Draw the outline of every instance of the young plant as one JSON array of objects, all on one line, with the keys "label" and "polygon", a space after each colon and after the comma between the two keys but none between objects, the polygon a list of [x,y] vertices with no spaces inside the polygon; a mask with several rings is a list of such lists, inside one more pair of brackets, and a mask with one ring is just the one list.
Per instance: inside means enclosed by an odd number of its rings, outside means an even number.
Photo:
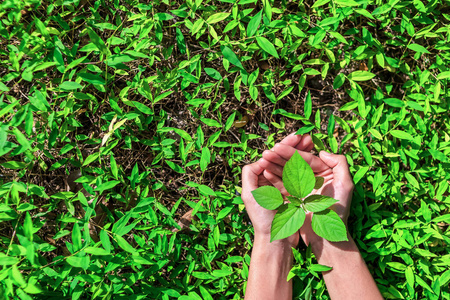
[{"label": "young plant", "polygon": [[313,213],[312,222],[312,228],[315,233],[329,241],[335,242],[348,240],[345,225],[337,213],[328,208],[339,200],[323,195],[309,195],[313,189],[320,189],[324,182],[324,178],[315,176],[309,164],[303,159],[299,153],[295,152],[286,164],[283,170],[283,184],[290,196],[286,196],[290,203],[284,203],[284,199],[281,193],[277,188],[270,186],[263,186],[251,192],[259,205],[266,209],[273,210],[277,210],[272,223],[271,232],[271,241],[282,239],[291,236],[300,229],[304,222],[308,211]]}]

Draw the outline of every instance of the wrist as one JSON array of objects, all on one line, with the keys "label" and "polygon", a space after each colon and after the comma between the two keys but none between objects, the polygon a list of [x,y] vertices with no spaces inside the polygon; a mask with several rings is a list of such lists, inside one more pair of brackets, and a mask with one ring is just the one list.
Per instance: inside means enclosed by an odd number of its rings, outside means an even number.
[{"label": "wrist", "polygon": [[293,254],[291,246],[287,241],[283,240],[277,240],[270,243],[270,237],[264,236],[255,236],[254,244],[253,246],[251,258],[253,263],[258,262],[263,262],[266,268],[270,269],[272,273],[276,271],[280,276],[285,283],[287,275],[292,267],[293,261]]},{"label": "wrist", "polygon": [[254,239],[254,243],[253,248],[257,247],[266,249],[270,249],[272,251],[281,251],[281,250],[285,251],[286,249],[290,251],[292,247],[296,247],[296,245],[294,245],[287,239],[275,240],[271,242],[270,239],[271,239],[270,234],[261,234],[255,233]]}]

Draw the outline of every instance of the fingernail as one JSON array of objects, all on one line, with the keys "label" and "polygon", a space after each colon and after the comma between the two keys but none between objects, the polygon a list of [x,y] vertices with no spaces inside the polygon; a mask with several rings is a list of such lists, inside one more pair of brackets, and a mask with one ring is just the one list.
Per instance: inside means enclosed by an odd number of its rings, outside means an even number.
[{"label": "fingernail", "polygon": [[330,153],[325,151],[321,151],[322,155],[330,157],[332,155]]}]

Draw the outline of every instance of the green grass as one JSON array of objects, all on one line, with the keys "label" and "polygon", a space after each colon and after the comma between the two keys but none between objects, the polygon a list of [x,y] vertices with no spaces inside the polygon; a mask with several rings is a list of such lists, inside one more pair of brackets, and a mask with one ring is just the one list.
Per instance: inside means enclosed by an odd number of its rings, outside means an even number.
[{"label": "green grass", "polygon": [[[0,289],[1,299],[239,299],[243,297],[254,233],[239,195],[241,169],[287,134],[297,130],[311,134],[317,149],[346,154],[356,186],[349,223],[350,229],[384,297],[391,299],[450,299],[450,193],[450,119],[450,13],[448,0],[417,1],[327,0],[311,1],[199,0],[177,1],[7,0],[0,4]],[[319,269],[309,251],[302,246],[295,254],[296,265],[293,270],[296,299],[329,299]]]}]

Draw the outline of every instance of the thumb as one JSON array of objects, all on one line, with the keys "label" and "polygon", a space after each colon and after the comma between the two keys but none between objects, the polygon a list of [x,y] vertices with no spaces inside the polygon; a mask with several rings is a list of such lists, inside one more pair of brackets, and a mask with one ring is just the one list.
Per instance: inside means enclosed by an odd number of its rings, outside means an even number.
[{"label": "thumb", "polygon": [[345,155],[338,155],[326,152],[327,151],[320,151],[319,156],[323,162],[333,170],[333,176],[335,181],[337,181],[346,187],[353,188],[353,181],[351,175],[349,171],[349,167]]}]

